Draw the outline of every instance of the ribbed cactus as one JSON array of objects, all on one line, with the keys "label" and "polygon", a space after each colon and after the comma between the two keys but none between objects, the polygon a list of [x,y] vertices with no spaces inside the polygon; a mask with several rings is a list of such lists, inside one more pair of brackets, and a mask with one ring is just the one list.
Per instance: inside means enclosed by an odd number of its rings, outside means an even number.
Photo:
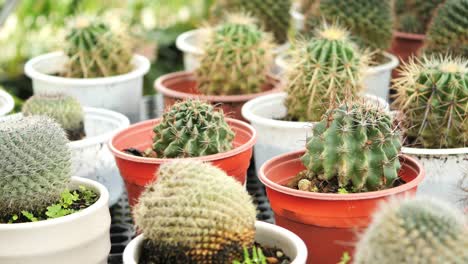
[{"label": "ribbed cactus", "polygon": [[66,36],[65,47],[65,54],[70,58],[63,76],[73,78],[90,78],[105,77],[123,74],[130,72],[133,67],[131,62],[133,54],[131,45],[128,36],[114,32],[109,26],[98,19],[78,17]]},{"label": "ribbed cactus", "polygon": [[188,100],[173,105],[168,111],[163,114],[162,121],[154,127],[153,149],[156,153],[158,158],[170,158],[195,157],[209,155],[227,151],[232,149],[232,142],[234,138],[234,133],[226,122],[222,111],[216,111],[212,105],[196,100]]},{"label": "ribbed cactus", "polygon": [[396,26],[398,31],[410,33],[424,34],[426,30],[428,25],[432,18],[434,12],[439,5],[445,1],[443,0],[395,0]]},{"label": "ribbed cactus", "polygon": [[425,197],[400,201],[394,200],[384,205],[375,215],[371,224],[365,232],[357,247],[354,264],[369,264],[373,263],[386,264],[436,264],[440,263],[463,264],[468,263],[468,224],[464,215],[450,205]]},{"label": "ribbed cactus", "polygon": [[401,77],[395,80],[394,87],[397,91],[396,99],[394,103],[395,108],[400,110],[405,114],[407,142],[410,146],[429,148],[450,148],[465,147],[468,142],[468,69],[466,59],[446,57],[424,57],[420,60],[413,59],[403,66]]},{"label": "ribbed cactus", "polygon": [[286,42],[291,18],[290,19],[291,0],[218,0],[213,13],[220,17],[224,16],[226,11],[231,12],[242,12],[251,15],[257,19],[258,24],[268,32],[273,33],[276,43],[281,44]]},{"label": "ribbed cactus", "polygon": [[394,182],[398,179],[398,171],[400,167],[398,156],[401,145],[398,133],[392,129],[392,120],[388,113],[373,105],[359,102],[344,104],[334,110],[329,110],[322,120],[313,127],[313,134],[307,141],[306,146],[307,150],[301,159],[307,170],[308,177],[314,178],[323,181],[337,180],[340,187],[352,187],[352,192],[371,191],[378,190],[393,186]]},{"label": "ribbed cactus", "polygon": [[337,101],[339,101],[354,97],[361,89],[362,74],[367,64],[367,56],[359,51],[358,47],[354,43],[350,41],[348,32],[334,25],[330,26],[325,24],[322,28],[317,31],[314,38],[307,42],[297,44],[293,52],[291,62],[291,67],[287,73],[287,85],[286,90],[288,94],[285,104],[288,110],[288,115],[301,121],[319,121],[324,113],[335,106]]},{"label": "ribbed cactus", "polygon": [[30,117],[8,117],[0,121],[0,217],[10,217],[23,211],[36,212],[44,209],[59,199],[61,193],[66,187],[69,181],[71,170],[71,155],[66,145],[68,141],[60,125],[46,117],[38,116]]},{"label": "ribbed cactus", "polygon": [[463,56],[464,58],[468,58],[468,0],[448,0],[438,8],[432,22],[431,23],[427,32],[426,37],[424,52],[429,53],[449,53],[456,56]]},{"label": "ribbed cactus", "polygon": [[256,26],[252,24],[252,20],[242,15],[231,15],[227,22],[212,30],[211,34],[205,46],[204,54],[201,59],[200,66],[196,71],[198,83],[198,88],[202,93],[212,95],[223,95],[246,94],[261,92],[262,88],[266,81],[267,75],[272,64],[272,52],[273,44],[270,35],[262,31]]},{"label": "ribbed cactus", "polygon": [[85,136],[84,123],[84,115],[82,107],[78,100],[70,96],[60,95],[36,95],[29,98],[22,107],[22,112],[24,116],[37,115],[44,115],[50,117],[60,124],[67,134],[69,140],[80,140]]},{"label": "ribbed cactus", "polygon": [[254,241],[256,210],[246,189],[234,179],[219,169],[211,165],[197,161],[179,161],[162,165],[157,175],[157,181],[147,186],[134,210],[135,221],[137,226],[143,233],[150,251],[142,254],[150,254],[149,258],[155,263],[230,263],[234,260],[242,257],[243,247],[251,247]]}]

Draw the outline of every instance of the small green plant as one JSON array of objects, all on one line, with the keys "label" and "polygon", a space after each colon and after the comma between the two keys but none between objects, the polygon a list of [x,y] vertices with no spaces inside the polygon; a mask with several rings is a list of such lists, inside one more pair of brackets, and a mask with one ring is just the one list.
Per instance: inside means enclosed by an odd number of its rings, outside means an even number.
[{"label": "small green plant", "polygon": [[251,251],[252,251],[252,256],[250,256],[249,249],[246,247],[243,248],[244,254],[243,261],[238,261],[236,260],[231,263],[234,264],[266,264],[268,263],[266,258],[263,253],[260,247],[258,247],[258,248],[254,246]]},{"label": "small green plant", "polygon": [[344,252],[339,263],[337,264],[346,264],[350,263],[351,259],[351,258],[348,252]]},{"label": "small green plant", "polygon": [[433,16],[434,12],[439,5],[445,1],[443,0],[396,0],[395,3],[396,23],[396,27],[398,31],[409,33],[425,34],[429,23]]}]

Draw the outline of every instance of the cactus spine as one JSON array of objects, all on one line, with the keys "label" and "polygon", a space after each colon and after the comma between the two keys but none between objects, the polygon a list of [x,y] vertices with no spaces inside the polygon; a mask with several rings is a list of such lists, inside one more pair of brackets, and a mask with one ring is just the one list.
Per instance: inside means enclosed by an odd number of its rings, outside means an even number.
[{"label": "cactus spine", "polygon": [[372,263],[391,264],[395,263],[406,264],[424,264],[448,263],[457,264],[468,263],[468,232],[466,219],[463,214],[448,204],[436,200],[416,198],[409,200],[398,201],[394,200],[384,205],[375,215],[371,224],[365,232],[361,240],[358,244],[355,259],[355,264],[368,264]]},{"label": "cactus spine", "polygon": [[411,33],[424,34],[431,19],[436,9],[445,0],[398,0],[395,2],[395,6],[397,30],[404,32]]},{"label": "cactus spine", "polygon": [[401,77],[395,80],[394,87],[397,91],[397,96],[394,104],[397,109],[401,110],[406,117],[406,121],[408,144],[430,148],[451,148],[466,147],[468,140],[468,71],[467,62],[460,58],[453,58],[449,56],[442,57],[424,57],[420,60],[412,59],[402,68]]},{"label": "cactus spine", "polygon": [[[141,230],[149,243],[155,263],[231,263],[234,259],[242,258],[242,248],[251,246],[254,242],[256,210],[245,188],[233,178],[228,176],[221,170],[211,165],[197,161],[178,161],[162,165],[157,176],[157,181],[147,186],[134,210],[136,226]],[[176,257],[168,260],[172,256]]]}]

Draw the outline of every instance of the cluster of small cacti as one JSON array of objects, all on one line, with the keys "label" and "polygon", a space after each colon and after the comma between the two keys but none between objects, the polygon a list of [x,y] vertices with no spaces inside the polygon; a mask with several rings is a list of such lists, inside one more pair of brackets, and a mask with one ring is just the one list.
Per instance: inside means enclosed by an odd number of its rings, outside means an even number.
[{"label": "cluster of small cacti", "polygon": [[401,263],[399,264],[448,263],[459,264],[468,263],[468,233],[466,217],[448,204],[428,198],[418,198],[400,201],[394,200],[384,205],[375,215],[371,224],[365,232],[357,247],[354,263],[359,264],[368,264],[373,263],[388,264]]},{"label": "cluster of small cacti", "polygon": [[292,55],[291,66],[287,73],[287,83],[286,90],[288,94],[285,104],[288,110],[288,115],[300,121],[319,121],[324,113],[329,109],[336,107],[338,101],[342,101],[352,98],[357,95],[361,88],[361,82],[364,70],[367,64],[367,56],[361,52],[357,46],[350,40],[348,32],[338,26],[325,24],[322,28],[316,31],[315,37],[308,41],[297,45]]},{"label": "cluster of small cacti", "polygon": [[57,201],[69,182],[71,170],[71,154],[66,145],[68,141],[62,128],[50,118],[42,116],[21,117],[16,116],[6,118],[0,121],[0,218],[8,218],[23,211],[36,212],[44,209],[48,206]]},{"label": "cluster of small cacti", "polygon": [[256,210],[249,195],[243,186],[234,179],[219,169],[211,165],[197,161],[177,161],[160,166],[156,182],[147,186],[134,210],[135,222],[152,248],[149,257],[155,263],[230,263],[234,260],[242,257],[243,247],[251,247],[254,241]]},{"label": "cluster of small cacti", "polygon": [[396,29],[401,32],[423,34],[426,32],[428,24],[431,20],[435,10],[445,0],[395,0],[396,25]]},{"label": "cluster of small cacti", "polygon": [[227,22],[213,29],[205,46],[204,54],[201,59],[200,66],[196,71],[198,84],[198,88],[203,94],[218,95],[249,94],[261,92],[266,80],[272,61],[272,49],[274,45],[269,34],[259,29],[256,25],[252,23],[252,19],[243,15],[236,14],[230,16]]},{"label": "cluster of small cacti", "polygon": [[133,54],[131,43],[128,38],[121,33],[113,31],[110,26],[96,18],[92,18],[78,17],[75,21],[67,34],[65,42],[65,54],[68,56],[69,60],[63,73],[64,77],[77,78],[92,78],[105,77],[123,74],[130,72],[133,67],[131,62]]},{"label": "cluster of small cacti", "polygon": [[82,139],[85,135],[84,124],[84,115],[82,107],[78,100],[70,96],[60,95],[36,95],[29,98],[22,107],[22,112],[24,116],[39,115],[44,115],[50,117],[60,124],[67,134],[69,140],[73,141]]},{"label": "cluster of small cacti", "polygon": [[224,152],[231,149],[234,137],[234,133],[226,122],[222,111],[216,111],[212,105],[196,100],[188,100],[172,105],[163,115],[161,122],[156,125],[153,130],[155,134],[153,140],[152,148],[156,153],[158,158],[172,158],[195,157],[209,155]]},{"label": "cluster of small cacti", "polygon": [[405,126],[408,144],[415,146],[421,146],[425,148],[454,148],[465,147],[468,143],[468,69],[467,62],[461,58],[453,58],[449,56],[439,57],[424,57],[420,60],[413,59],[403,67],[400,78],[396,79],[394,87],[397,91],[396,99],[394,103],[395,107],[403,112],[406,122]]}]

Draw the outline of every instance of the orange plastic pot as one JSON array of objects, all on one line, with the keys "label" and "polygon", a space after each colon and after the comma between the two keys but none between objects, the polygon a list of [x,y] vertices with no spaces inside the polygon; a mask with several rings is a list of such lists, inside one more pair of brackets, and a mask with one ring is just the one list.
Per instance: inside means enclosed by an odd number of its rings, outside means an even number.
[{"label": "orange plastic pot", "polygon": [[395,31],[393,34],[392,46],[391,47],[391,52],[399,58],[402,62],[407,62],[410,56],[414,55],[418,55],[419,50],[420,50],[424,43],[425,35],[421,34],[417,34],[407,33]]},{"label": "orange plastic pot", "polygon": [[275,215],[276,224],[290,230],[295,233],[305,241],[309,254],[307,263],[335,264],[339,262],[342,255],[345,250],[352,255],[359,231],[367,227],[370,222],[372,214],[381,202],[392,196],[415,195],[418,184],[423,180],[425,174],[421,165],[413,158],[403,155],[400,158],[402,165],[399,175],[406,183],[397,187],[385,190],[363,193],[341,194],[315,193],[301,191],[282,186],[306,167],[301,163],[300,158],[304,153],[304,149],[276,157],[266,162],[260,169],[258,177],[265,185],[268,198]]},{"label": "orange plastic pot", "polygon": [[[109,142],[109,147],[114,156],[121,175],[123,177],[127,190],[129,201],[131,208],[136,203],[145,185],[157,179],[157,172],[161,164],[175,160],[173,159],[151,158],[139,157],[125,153],[123,150],[129,148],[135,148],[140,150],[144,150],[151,147],[154,134],[152,128],[162,120],[160,119],[154,119],[135,124],[117,133]],[[233,141],[234,148],[229,151],[212,155],[186,159],[194,159],[209,162],[223,170],[228,174],[243,184],[245,183],[247,170],[249,166],[253,147],[256,141],[256,132],[251,126],[244,122],[234,119],[226,118],[227,123],[235,133],[235,137]]]},{"label": "orange plastic pot", "polygon": [[267,83],[262,88],[262,92],[258,93],[242,95],[218,95],[220,96],[203,95],[198,91],[196,77],[193,72],[177,72],[160,76],[155,82],[155,87],[163,96],[165,109],[180,101],[187,99],[199,99],[210,103],[223,110],[226,115],[239,120],[246,121],[242,116],[241,111],[242,106],[248,101],[259,96],[280,91],[280,81],[271,75],[267,76]]}]

